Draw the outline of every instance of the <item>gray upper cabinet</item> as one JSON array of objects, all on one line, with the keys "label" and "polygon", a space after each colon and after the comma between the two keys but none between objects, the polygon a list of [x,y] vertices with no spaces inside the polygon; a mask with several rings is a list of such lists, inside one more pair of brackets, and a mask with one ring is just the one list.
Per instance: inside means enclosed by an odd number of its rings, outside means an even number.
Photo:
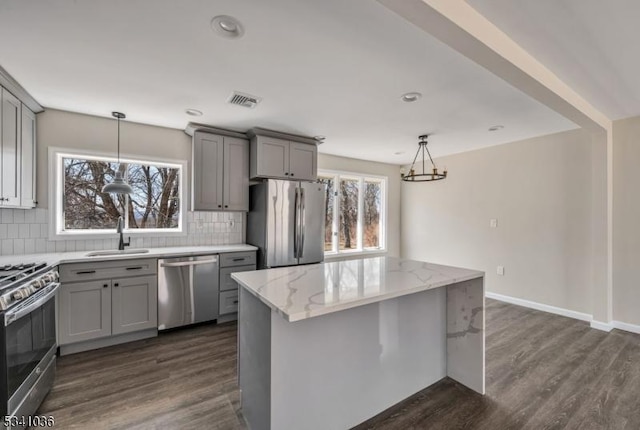
[{"label": "gray upper cabinet", "polygon": [[20,152],[21,142],[20,137],[21,129],[20,125],[21,119],[21,102],[14,96],[2,87],[1,92],[1,111],[2,111],[0,124],[1,132],[1,146],[0,155],[2,160],[1,165],[0,192],[0,203],[4,206],[9,206],[16,207],[20,206]]},{"label": "gray upper cabinet", "polygon": [[289,175],[292,179],[297,179],[311,181],[315,181],[317,178],[317,146],[295,142],[290,142],[289,161],[290,170]]},{"label": "gray upper cabinet", "polygon": [[193,167],[192,174],[193,180],[192,184],[193,188],[192,210],[221,210],[223,207],[223,181],[224,173],[223,169],[224,159],[224,138],[213,134],[196,132],[193,139]]},{"label": "gray upper cabinet", "polygon": [[36,116],[27,106],[23,104],[21,110],[21,183],[20,190],[21,188],[20,207],[31,208],[36,207]]},{"label": "gray upper cabinet", "polygon": [[268,136],[254,135],[251,140],[251,154],[250,175],[251,179],[262,178],[271,178],[297,180],[313,181],[317,180],[317,146],[312,143],[305,143]]},{"label": "gray upper cabinet", "polygon": [[223,189],[223,209],[235,211],[248,211],[249,207],[249,142],[244,139],[229,137],[224,137]]},{"label": "gray upper cabinet", "polygon": [[195,131],[193,138],[192,199],[192,210],[210,210],[248,211],[249,207],[249,144],[248,140],[235,137],[219,135],[200,131]]}]

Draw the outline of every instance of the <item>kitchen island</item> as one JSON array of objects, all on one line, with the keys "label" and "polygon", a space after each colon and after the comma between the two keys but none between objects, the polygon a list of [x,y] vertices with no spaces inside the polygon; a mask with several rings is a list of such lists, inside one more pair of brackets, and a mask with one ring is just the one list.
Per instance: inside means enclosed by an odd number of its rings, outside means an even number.
[{"label": "kitchen island", "polygon": [[240,286],[238,371],[243,414],[251,430],[272,429],[345,429],[356,425],[447,376],[484,395],[484,272],[389,257],[375,257],[232,274]]}]

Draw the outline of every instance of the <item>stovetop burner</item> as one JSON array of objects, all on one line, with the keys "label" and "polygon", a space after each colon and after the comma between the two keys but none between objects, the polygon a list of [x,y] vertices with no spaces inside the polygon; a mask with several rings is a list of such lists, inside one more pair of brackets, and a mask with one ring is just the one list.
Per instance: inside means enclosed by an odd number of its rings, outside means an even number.
[{"label": "stovetop burner", "polygon": [[36,263],[27,263],[11,264],[0,266],[0,290],[12,284],[16,281],[30,275],[47,266],[46,262],[40,262]]}]

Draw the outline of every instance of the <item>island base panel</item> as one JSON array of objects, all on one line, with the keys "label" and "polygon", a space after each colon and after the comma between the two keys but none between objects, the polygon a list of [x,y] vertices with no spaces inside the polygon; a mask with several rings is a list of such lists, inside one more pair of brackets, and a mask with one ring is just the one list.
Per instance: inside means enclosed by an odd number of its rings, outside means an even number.
[{"label": "island base panel", "polygon": [[[340,429],[352,427],[438,381],[447,375],[447,298],[446,289],[429,290],[331,314],[290,323],[241,287],[240,330],[240,383],[243,413],[251,429]],[[245,367],[256,366],[255,361],[270,362],[270,372],[253,371],[253,377],[268,379],[260,382],[250,381]],[[264,321],[265,308],[271,312],[270,324]],[[264,390],[255,388],[270,386],[270,404]],[[265,358],[264,348],[270,348],[269,359]],[[254,339],[254,345],[248,347],[249,339]],[[270,330],[270,337],[265,332],[265,326]]]},{"label": "island base panel", "polygon": [[447,375],[460,383],[481,394],[485,394],[485,348],[484,285],[483,278],[478,278],[447,286]]}]

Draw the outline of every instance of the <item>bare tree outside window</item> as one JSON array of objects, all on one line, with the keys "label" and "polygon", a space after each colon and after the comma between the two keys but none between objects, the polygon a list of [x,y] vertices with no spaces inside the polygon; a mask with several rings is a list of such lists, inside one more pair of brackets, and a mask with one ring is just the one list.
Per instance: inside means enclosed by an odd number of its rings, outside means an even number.
[{"label": "bare tree outside window", "polygon": [[[384,214],[386,178],[352,174],[341,175],[340,173],[324,172],[319,177],[319,182],[326,185],[327,194],[325,210],[325,225],[324,246],[325,252],[371,251],[384,249]],[[333,230],[336,225],[338,230]],[[337,242],[334,246],[334,238]]]},{"label": "bare tree outside window", "polygon": [[[115,229],[118,217],[122,215],[125,219],[125,226],[129,229],[172,229],[178,227],[180,213],[179,188],[179,169],[177,168],[138,163],[122,164],[98,160],[75,158],[63,158],[64,179],[63,202],[64,226],[65,230],[86,230]],[[121,169],[134,190],[130,196],[102,193],[102,187],[113,180],[117,168]]]},{"label": "bare tree outside window", "polygon": [[357,249],[358,218],[359,181],[351,179],[340,179],[340,238],[339,249],[344,250],[353,249]]},{"label": "bare tree outside window", "polygon": [[380,248],[380,223],[381,201],[381,183],[365,180],[364,185],[364,207],[363,220],[364,224],[363,229],[363,246],[366,248]]},{"label": "bare tree outside window", "polygon": [[326,185],[325,214],[324,251],[333,251],[333,219],[335,207],[335,198],[334,179],[329,177],[319,177],[319,182]]}]

